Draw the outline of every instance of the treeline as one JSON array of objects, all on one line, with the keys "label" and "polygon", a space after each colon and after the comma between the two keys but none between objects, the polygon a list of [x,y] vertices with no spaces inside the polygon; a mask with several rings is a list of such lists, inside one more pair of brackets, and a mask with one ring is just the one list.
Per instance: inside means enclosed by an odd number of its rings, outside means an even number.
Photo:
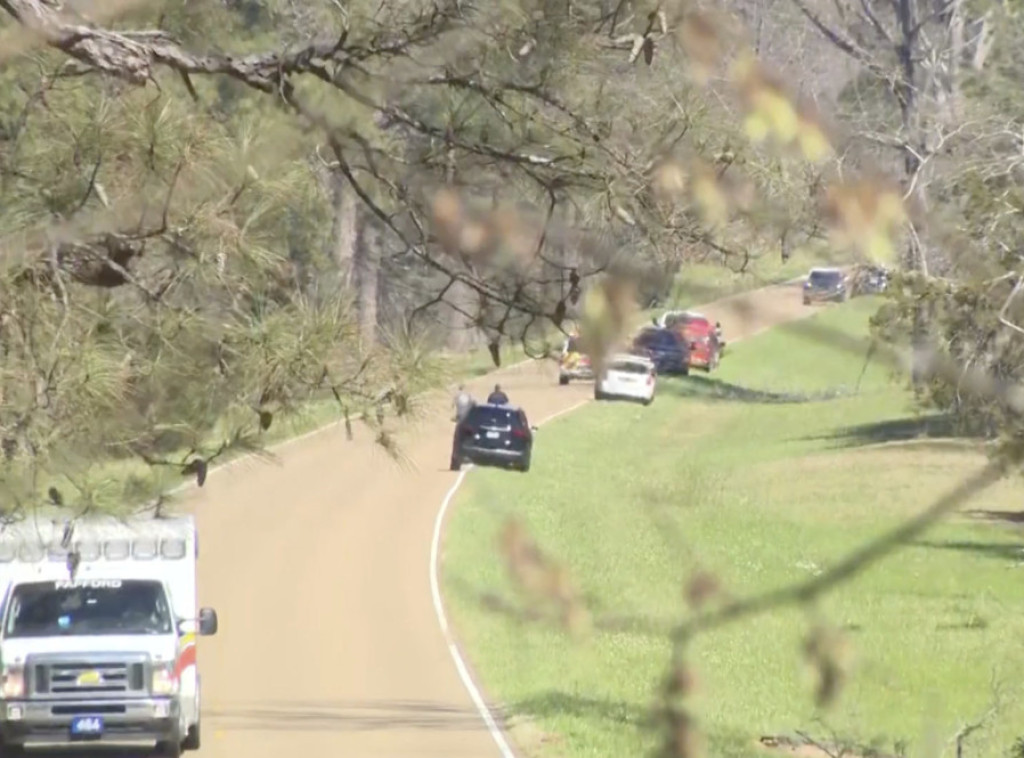
[{"label": "treeline", "polygon": [[[829,242],[829,231],[861,222],[820,201],[847,174],[878,169],[906,196],[911,231],[898,238],[893,261],[917,282],[882,318],[887,338],[939,346],[953,357],[1016,377],[1016,341],[996,317],[1015,282],[1020,229],[1020,28],[1008,3],[871,1],[731,0],[709,9],[609,0],[520,0],[491,4],[436,0],[397,2],[119,2],[78,12],[39,0],[6,0],[1,6],[0,137],[0,350],[5,485],[26,503],[38,498],[45,471],[84,476],[111,457],[193,467],[232,447],[256,447],[273,419],[317,397],[335,397],[342,413],[408,408],[407,397],[436,381],[429,350],[518,341],[533,343],[576,318],[594,278],[608,273],[634,281],[642,305],[664,297],[688,262],[715,262],[741,271],[757,259]],[[945,375],[934,374],[927,401],[973,414]],[[777,150],[799,133],[800,154]],[[883,182],[864,185],[881,197]]]}]

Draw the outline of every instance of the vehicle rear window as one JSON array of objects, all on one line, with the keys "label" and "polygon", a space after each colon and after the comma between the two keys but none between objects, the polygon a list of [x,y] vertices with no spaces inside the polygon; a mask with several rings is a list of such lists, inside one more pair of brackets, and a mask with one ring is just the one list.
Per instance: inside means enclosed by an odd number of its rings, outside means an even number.
[{"label": "vehicle rear window", "polygon": [[691,318],[685,314],[672,314],[664,317],[664,324],[667,329],[679,325],[687,323]]},{"label": "vehicle rear window", "polygon": [[812,271],[809,276],[809,280],[812,285],[829,286],[836,284],[841,278],[841,274],[838,272]]},{"label": "vehicle rear window", "polygon": [[611,364],[610,370],[623,373],[636,374],[643,375],[649,373],[650,369],[647,365],[633,361],[619,361]]},{"label": "vehicle rear window", "polygon": [[524,414],[519,409],[511,409],[481,406],[476,406],[471,410],[466,422],[476,427],[503,428],[517,428],[525,426]]},{"label": "vehicle rear window", "polygon": [[675,345],[676,341],[673,334],[667,331],[652,331],[643,332],[637,336],[635,344],[644,347],[656,347],[669,348]]}]

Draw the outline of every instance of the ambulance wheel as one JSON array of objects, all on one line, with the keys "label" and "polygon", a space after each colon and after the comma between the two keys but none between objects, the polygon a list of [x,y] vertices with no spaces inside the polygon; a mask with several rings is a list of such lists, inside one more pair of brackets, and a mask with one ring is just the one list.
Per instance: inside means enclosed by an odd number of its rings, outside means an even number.
[{"label": "ambulance wheel", "polygon": [[185,739],[182,743],[182,749],[185,751],[192,751],[199,750],[201,746],[201,736],[200,723],[198,722],[195,724],[190,726]]},{"label": "ambulance wheel", "polygon": [[181,742],[177,740],[170,740],[172,741],[161,742],[157,744],[157,755],[163,758],[180,758],[183,750],[183,746]]}]

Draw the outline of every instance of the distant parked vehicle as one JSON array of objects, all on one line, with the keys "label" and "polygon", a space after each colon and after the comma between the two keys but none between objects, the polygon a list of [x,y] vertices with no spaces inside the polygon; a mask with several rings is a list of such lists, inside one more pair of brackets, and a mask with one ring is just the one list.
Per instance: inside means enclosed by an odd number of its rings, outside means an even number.
[{"label": "distant parked vehicle", "polygon": [[661,318],[666,327],[674,331],[687,343],[689,351],[688,366],[709,372],[718,366],[722,349],[718,334],[718,329],[705,315],[694,312],[684,312],[680,315],[667,314]]},{"label": "distant parked vehicle", "polygon": [[595,381],[594,399],[620,398],[637,400],[648,406],[653,401],[656,389],[657,373],[654,362],[646,357],[627,353],[613,355],[601,375]]},{"label": "distant parked vehicle", "polygon": [[592,380],[594,376],[589,356],[581,352],[578,335],[570,335],[564,342],[560,357],[559,374],[559,384],[564,386],[569,384],[571,380]]},{"label": "distant parked vehicle", "polygon": [[472,408],[463,420],[457,424],[452,449],[450,467],[453,471],[459,470],[463,463],[513,467],[524,473],[530,470],[534,427],[530,426],[525,412],[520,408],[508,405],[478,404]]},{"label": "distant parked vehicle", "polygon": [[689,371],[689,345],[675,330],[655,327],[646,327],[639,332],[634,339],[631,353],[645,355],[652,360],[659,374],[674,374],[687,375]]},{"label": "distant parked vehicle", "polygon": [[883,266],[873,265],[862,265],[857,268],[852,277],[851,286],[851,295],[856,296],[880,294],[887,289],[891,276],[889,270]]},{"label": "distant parked vehicle", "polygon": [[803,305],[810,305],[816,302],[845,302],[849,297],[849,291],[847,277],[841,269],[835,268],[812,268],[809,273],[803,286]]}]

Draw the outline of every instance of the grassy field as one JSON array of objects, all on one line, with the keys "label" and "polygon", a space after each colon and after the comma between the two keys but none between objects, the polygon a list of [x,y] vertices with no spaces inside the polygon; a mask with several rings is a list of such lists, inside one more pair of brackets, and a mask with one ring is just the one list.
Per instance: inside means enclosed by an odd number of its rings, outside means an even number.
[{"label": "grassy field", "polygon": [[[664,629],[683,617],[682,586],[695,565],[714,571],[732,595],[746,595],[807,578],[929,503],[984,462],[968,443],[924,437],[925,421],[913,417],[906,392],[883,367],[846,352],[779,330],[736,344],[716,374],[663,383],[651,408],[621,403],[593,404],[540,430],[532,472],[527,477],[486,469],[472,472],[449,525],[444,565],[445,592],[462,642],[487,692],[511,714],[513,733],[531,755],[637,757],[654,743],[645,721],[669,655]],[[1022,509],[1020,481],[1007,479],[968,505],[968,509],[826,597],[815,612],[844,629],[854,653],[852,676],[838,703],[826,713],[816,711],[799,649],[812,617],[808,609],[781,610],[699,638],[691,655],[701,684],[698,708],[712,757],[764,754],[754,743],[762,735],[805,732],[823,740],[838,737],[890,751],[901,741],[911,756],[952,754],[948,740],[998,702],[996,715],[966,741],[964,756],[1007,756],[1024,729],[1020,684],[1024,677],[1024,583],[1021,578],[1024,545],[1017,530],[997,513]],[[619,616],[646,620],[632,631],[598,632],[582,643],[569,641],[562,633],[485,608],[480,596],[495,592],[514,602],[496,546],[496,532],[512,514],[522,518],[542,549],[565,563],[597,618]],[[813,318],[850,334],[861,335],[876,304],[865,299],[826,309]]]},{"label": "grassy field", "polygon": [[784,264],[777,255],[768,255],[751,262],[744,272],[736,273],[723,266],[711,264],[690,264],[678,275],[667,306],[685,307],[703,304],[724,297],[768,285],[788,280],[804,274],[814,265],[828,265],[820,256],[809,250],[798,250]]}]

